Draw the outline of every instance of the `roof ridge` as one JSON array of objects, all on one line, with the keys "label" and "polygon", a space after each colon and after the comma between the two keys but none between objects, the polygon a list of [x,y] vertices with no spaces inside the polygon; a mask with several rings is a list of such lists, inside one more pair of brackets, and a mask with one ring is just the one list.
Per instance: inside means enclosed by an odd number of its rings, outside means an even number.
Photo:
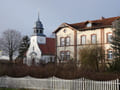
[{"label": "roof ridge", "polygon": [[111,17],[105,18],[104,16],[104,19],[100,19],[102,18],[93,20],[88,20],[76,23],[68,24],[71,25],[83,23],[89,22],[100,21],[110,19],[115,18],[119,18],[120,16],[115,16],[117,17]]}]

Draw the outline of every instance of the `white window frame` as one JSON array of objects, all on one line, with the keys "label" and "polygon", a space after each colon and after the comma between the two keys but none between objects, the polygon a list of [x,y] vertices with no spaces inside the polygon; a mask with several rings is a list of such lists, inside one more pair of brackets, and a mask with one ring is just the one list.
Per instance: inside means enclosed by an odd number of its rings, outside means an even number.
[{"label": "white window frame", "polygon": [[62,51],[61,50],[60,55],[61,60],[64,60],[65,58],[65,53],[66,52]]},{"label": "white window frame", "polygon": [[112,33],[107,33],[107,43],[110,43],[112,40]]},{"label": "white window frame", "polygon": [[70,37],[66,37],[66,46],[70,45]]},{"label": "white window frame", "polygon": [[91,42],[92,44],[96,44],[97,42],[97,36],[98,35],[95,34],[91,35]]},{"label": "white window frame", "polygon": [[65,46],[65,39],[66,38],[62,37],[60,39],[60,46]]},{"label": "white window frame", "polygon": [[66,51],[66,60],[70,60],[70,51]]},{"label": "white window frame", "polygon": [[82,45],[86,44],[86,37],[87,36],[83,35],[81,37],[81,43]]},{"label": "white window frame", "polygon": [[108,50],[107,53],[107,58],[110,59],[108,60],[113,59],[113,51],[112,50]]}]

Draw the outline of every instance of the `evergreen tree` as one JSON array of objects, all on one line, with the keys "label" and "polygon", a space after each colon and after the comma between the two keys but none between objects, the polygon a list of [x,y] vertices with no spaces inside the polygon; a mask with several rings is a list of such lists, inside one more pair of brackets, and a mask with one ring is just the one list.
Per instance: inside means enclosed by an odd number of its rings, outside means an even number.
[{"label": "evergreen tree", "polygon": [[116,19],[118,20],[114,21],[113,26],[114,29],[112,39],[111,45],[112,43],[113,52],[114,60],[120,60],[120,19]]},{"label": "evergreen tree", "polygon": [[113,30],[112,42],[111,42],[113,50],[113,59],[114,61],[110,64],[109,71],[116,72],[120,72],[120,67],[119,69],[120,65],[120,18],[118,19],[115,21],[114,20],[113,26],[114,32]]},{"label": "evergreen tree", "polygon": [[29,46],[30,42],[30,40],[28,36],[24,36],[22,39],[19,49],[19,57],[22,58],[24,57],[24,55],[26,52]]}]

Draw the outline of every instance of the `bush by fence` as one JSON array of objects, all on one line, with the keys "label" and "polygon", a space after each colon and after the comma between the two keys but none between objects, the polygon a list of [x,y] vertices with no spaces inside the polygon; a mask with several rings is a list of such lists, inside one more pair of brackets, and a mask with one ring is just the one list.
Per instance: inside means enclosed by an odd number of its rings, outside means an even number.
[{"label": "bush by fence", "polygon": [[59,78],[66,79],[75,79],[83,77],[94,80],[113,80],[117,78],[120,78],[120,74],[119,73],[107,72],[85,72],[81,70],[78,66],[72,63],[60,63],[62,64],[49,63],[45,65],[42,65],[42,64],[38,66],[29,66],[22,64],[17,64],[9,62],[0,62],[0,76],[4,76],[6,75],[12,77],[22,77],[29,76],[37,78],[46,78],[54,76]]}]

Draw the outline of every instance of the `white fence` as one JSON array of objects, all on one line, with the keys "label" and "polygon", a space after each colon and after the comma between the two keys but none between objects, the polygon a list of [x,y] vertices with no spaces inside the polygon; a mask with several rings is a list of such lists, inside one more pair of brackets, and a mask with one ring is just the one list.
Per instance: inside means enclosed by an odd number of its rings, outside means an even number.
[{"label": "white fence", "polygon": [[6,76],[2,76],[4,77],[0,77],[0,87],[4,87],[19,88],[26,88],[42,90],[119,90],[119,79],[108,81],[96,81],[90,80],[83,78],[71,80],[60,79],[55,77],[48,78],[42,79],[34,78],[27,76],[28,77],[18,78],[14,78]]}]

